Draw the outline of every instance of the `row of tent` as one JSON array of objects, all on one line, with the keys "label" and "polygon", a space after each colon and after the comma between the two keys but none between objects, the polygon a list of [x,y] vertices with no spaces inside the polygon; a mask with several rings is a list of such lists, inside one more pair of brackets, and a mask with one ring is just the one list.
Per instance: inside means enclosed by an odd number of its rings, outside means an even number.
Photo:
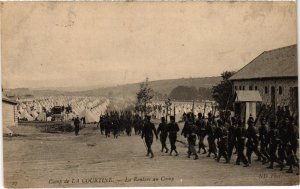
[{"label": "row of tent", "polygon": [[36,120],[41,121],[50,121],[52,117],[46,117],[46,112],[51,112],[51,109],[55,106],[66,106],[64,107],[71,106],[72,108],[72,112],[68,114],[64,114],[64,120],[70,120],[75,117],[79,116],[80,118],[85,117],[86,121],[94,122],[99,120],[100,115],[105,113],[107,108],[110,103],[109,99],[98,97],[88,97],[66,96],[56,96],[54,97],[39,98],[32,100],[27,100],[29,101],[24,100],[20,101],[17,106],[18,114],[18,118],[30,121]]}]

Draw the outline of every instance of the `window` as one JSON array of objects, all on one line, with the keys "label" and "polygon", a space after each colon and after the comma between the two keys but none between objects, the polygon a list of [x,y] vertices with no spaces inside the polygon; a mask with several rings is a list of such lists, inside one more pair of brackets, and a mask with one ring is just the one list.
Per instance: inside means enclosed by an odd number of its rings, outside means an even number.
[{"label": "window", "polygon": [[243,90],[245,90],[245,86],[243,86]]},{"label": "window", "polygon": [[258,90],[258,88],[259,87],[255,86],[255,90]]},{"label": "window", "polygon": [[283,92],[283,89],[280,85],[279,87],[279,94],[280,96]]},{"label": "window", "polygon": [[242,90],[242,86],[239,86],[239,90]]},{"label": "window", "polygon": [[252,86],[249,86],[249,90],[253,90]]},{"label": "window", "polygon": [[238,90],[238,88],[239,87],[235,86],[235,90]]},{"label": "window", "polygon": [[268,88],[269,87],[265,86],[265,94],[268,94]]}]

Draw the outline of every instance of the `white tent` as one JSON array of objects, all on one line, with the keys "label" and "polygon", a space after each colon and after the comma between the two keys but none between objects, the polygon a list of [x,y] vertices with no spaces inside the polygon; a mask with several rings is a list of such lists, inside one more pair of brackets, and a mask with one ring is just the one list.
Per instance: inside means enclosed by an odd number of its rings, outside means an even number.
[{"label": "white tent", "polygon": [[46,121],[47,120],[46,117],[46,113],[45,112],[42,112],[37,116],[37,120],[40,121]]},{"label": "white tent", "polygon": [[84,116],[85,120],[86,123],[90,123],[97,122],[98,120],[97,116],[90,111],[91,110],[85,109],[79,114],[80,119],[81,118],[83,118]]},{"label": "white tent", "polygon": [[31,117],[29,113],[28,115],[28,113],[25,109],[24,112],[20,114],[20,117],[18,118],[23,119],[25,118],[29,121],[33,121],[34,120],[32,116]]}]

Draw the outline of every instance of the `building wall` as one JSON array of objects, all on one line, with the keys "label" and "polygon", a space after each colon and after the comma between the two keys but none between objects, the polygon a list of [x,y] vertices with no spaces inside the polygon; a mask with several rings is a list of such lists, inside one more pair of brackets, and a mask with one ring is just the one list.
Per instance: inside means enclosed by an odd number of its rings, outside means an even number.
[{"label": "building wall", "polygon": [[6,126],[12,126],[17,124],[17,115],[16,106],[2,101],[2,111],[3,125]]},{"label": "building wall", "polygon": [[[291,96],[290,92],[291,88],[296,87],[298,87],[298,83],[297,78],[292,78],[294,79],[288,78],[284,78],[280,79],[274,79],[254,80],[241,80],[233,81],[233,91],[240,90],[240,86],[242,91],[243,90],[250,90],[250,86],[252,86],[252,90],[256,90],[255,89],[256,86],[262,98],[264,104],[269,105],[271,105],[271,87],[274,86],[275,88],[275,106],[290,106],[291,108]],[[280,86],[282,89],[282,93],[280,94],[279,90]],[[265,89],[267,86],[267,94],[265,90]]]}]

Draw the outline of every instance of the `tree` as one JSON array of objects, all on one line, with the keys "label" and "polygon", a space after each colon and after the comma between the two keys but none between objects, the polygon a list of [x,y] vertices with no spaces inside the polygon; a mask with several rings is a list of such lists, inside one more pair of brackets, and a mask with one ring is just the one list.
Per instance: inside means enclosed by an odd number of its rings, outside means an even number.
[{"label": "tree", "polygon": [[137,92],[137,97],[136,110],[139,111],[145,115],[146,114],[150,112],[151,112],[151,106],[147,106],[151,101],[154,95],[154,91],[153,90],[149,85],[149,80],[150,79],[146,78],[145,82],[141,83],[140,85],[140,89],[138,93]]},{"label": "tree", "polygon": [[235,72],[231,71],[226,71],[221,74],[222,79],[221,83],[215,86],[213,86],[212,91],[212,96],[217,103],[219,104],[219,108],[223,110],[227,109],[228,110],[233,110],[233,97],[232,92],[233,94],[232,84],[229,78],[235,74]]},{"label": "tree", "polygon": [[197,89],[193,86],[189,87],[190,86],[178,86],[172,90],[169,96],[171,99],[178,100],[193,100],[197,99],[198,93]]}]

